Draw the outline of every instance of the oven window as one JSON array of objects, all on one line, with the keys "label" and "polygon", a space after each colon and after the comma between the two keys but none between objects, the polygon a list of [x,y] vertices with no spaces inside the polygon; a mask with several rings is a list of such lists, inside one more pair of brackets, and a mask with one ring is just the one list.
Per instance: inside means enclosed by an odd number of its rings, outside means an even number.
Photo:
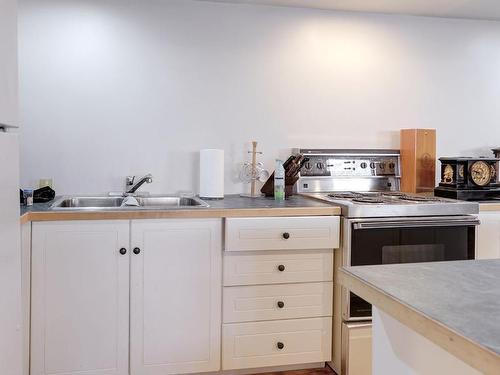
[{"label": "oven window", "polygon": [[474,259],[475,246],[475,227],[461,226],[463,227],[430,227],[363,229],[352,230],[350,266],[425,262]]},{"label": "oven window", "polygon": [[[428,227],[388,228],[352,229],[351,233],[350,260],[350,266],[356,266],[386,264],[430,262],[474,259],[475,249],[475,226],[458,226],[456,227]],[[355,294],[350,293],[350,318],[371,318],[371,305]]]},{"label": "oven window", "polygon": [[382,263],[385,264],[410,263],[440,261],[445,261],[445,244],[418,244],[416,245],[392,245],[382,246]]}]

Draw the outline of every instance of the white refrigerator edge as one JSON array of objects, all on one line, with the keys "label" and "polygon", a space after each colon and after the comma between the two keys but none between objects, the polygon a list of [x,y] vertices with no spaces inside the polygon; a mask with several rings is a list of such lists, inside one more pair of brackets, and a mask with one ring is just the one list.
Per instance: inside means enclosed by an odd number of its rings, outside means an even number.
[{"label": "white refrigerator edge", "polygon": [[5,133],[0,131],[0,375],[20,375],[22,371],[22,324],[21,301],[21,262],[20,239],[19,173],[19,156],[18,135],[14,133]]}]

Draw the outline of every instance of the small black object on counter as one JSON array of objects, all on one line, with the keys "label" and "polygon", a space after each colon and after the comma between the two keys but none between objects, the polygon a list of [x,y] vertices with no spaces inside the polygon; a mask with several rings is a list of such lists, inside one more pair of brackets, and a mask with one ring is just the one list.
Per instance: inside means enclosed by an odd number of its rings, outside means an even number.
[{"label": "small black object on counter", "polygon": [[50,201],[54,199],[55,197],[55,191],[51,188],[47,186],[37,189],[33,192],[33,197],[34,203],[45,203]]}]

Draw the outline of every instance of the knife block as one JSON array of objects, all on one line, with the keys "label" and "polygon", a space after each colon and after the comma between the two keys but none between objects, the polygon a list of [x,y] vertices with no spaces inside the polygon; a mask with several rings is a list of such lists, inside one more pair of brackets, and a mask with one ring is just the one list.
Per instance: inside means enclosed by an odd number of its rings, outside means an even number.
[{"label": "knife block", "polygon": [[[285,200],[294,195],[294,187],[299,178],[298,176],[289,177],[285,175]],[[274,171],[263,186],[262,185],[261,192],[267,197],[274,197]]]}]

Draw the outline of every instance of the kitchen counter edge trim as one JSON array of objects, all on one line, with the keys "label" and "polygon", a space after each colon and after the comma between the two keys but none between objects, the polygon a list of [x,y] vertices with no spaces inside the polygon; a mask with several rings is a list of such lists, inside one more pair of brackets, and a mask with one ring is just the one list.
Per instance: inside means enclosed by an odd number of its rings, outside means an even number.
[{"label": "kitchen counter edge trim", "polygon": [[155,210],[127,211],[68,211],[64,212],[58,211],[30,211],[23,214],[20,218],[21,224],[36,221],[55,221],[78,220],[111,220],[152,219],[175,218],[216,218],[239,217],[262,217],[285,216],[339,216],[341,212],[340,207],[334,206],[329,207],[299,207],[277,208],[249,208],[227,209],[201,209]]}]

